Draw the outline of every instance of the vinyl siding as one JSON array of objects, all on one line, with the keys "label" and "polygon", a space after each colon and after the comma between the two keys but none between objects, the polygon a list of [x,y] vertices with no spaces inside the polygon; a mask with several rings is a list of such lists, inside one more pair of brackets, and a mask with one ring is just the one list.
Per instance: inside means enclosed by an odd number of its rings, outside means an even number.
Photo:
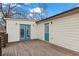
[{"label": "vinyl siding", "polygon": [[36,39],[37,35],[36,37],[37,33],[36,35],[36,25],[34,21],[20,21],[16,20],[18,21],[11,20],[7,20],[7,25],[5,26],[7,26],[6,30],[8,34],[8,40],[9,42],[20,41],[20,24],[27,24],[31,25],[31,39]]},{"label": "vinyl siding", "polygon": [[[12,41],[19,41],[19,24],[31,24],[32,25],[31,32],[31,39],[33,39],[37,38],[42,40],[46,40],[44,38],[44,25],[45,23],[49,23],[49,42],[63,47],[76,51],[78,51],[79,53],[79,13],[75,13],[75,14],[68,15],[68,17],[66,14],[66,16],[55,19],[51,18],[52,19],[47,21],[41,22],[36,24],[35,22],[27,21],[7,21],[7,32],[9,35],[9,39],[10,43]],[[16,24],[17,22],[17,26]],[[16,33],[18,34],[15,34]]]},{"label": "vinyl siding", "polygon": [[[54,19],[53,18],[50,20],[38,23],[38,31],[39,31],[38,35],[39,39],[45,40],[44,37],[44,25],[45,23],[49,23],[49,42],[63,47],[76,51],[79,51],[79,13],[75,13],[77,14],[68,15],[70,16],[65,16],[60,18]],[[52,21],[52,25],[51,23]]]},{"label": "vinyl siding", "polygon": [[54,19],[53,22],[53,35],[54,33],[53,38],[55,40],[52,40],[52,43],[59,45],[72,50],[79,51],[79,13],[75,14],[68,16],[57,19]]}]

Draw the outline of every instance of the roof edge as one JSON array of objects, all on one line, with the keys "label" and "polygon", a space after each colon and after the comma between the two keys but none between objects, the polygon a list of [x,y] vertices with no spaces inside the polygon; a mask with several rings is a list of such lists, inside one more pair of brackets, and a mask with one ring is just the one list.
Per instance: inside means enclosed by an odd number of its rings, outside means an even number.
[{"label": "roof edge", "polygon": [[49,19],[60,15],[73,11],[77,9],[79,9],[79,5],[78,7],[72,8],[63,12],[57,14],[49,17],[48,18],[37,21],[36,23],[38,23],[42,21],[45,21]]}]

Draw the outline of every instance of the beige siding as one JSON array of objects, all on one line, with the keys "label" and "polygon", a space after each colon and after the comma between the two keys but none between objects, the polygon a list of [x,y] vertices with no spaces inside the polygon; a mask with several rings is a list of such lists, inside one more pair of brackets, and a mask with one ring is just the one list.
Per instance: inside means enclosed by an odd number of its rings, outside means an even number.
[{"label": "beige siding", "polygon": [[53,43],[67,48],[70,49],[77,51],[79,51],[79,13],[75,14],[74,14],[70,16],[62,17],[64,18],[54,19],[53,22],[53,29],[52,27],[53,31],[53,35],[54,33],[53,38],[53,42],[52,40]]},{"label": "beige siding", "polygon": [[[19,41],[19,24],[31,24],[32,25],[31,32],[31,37],[32,39],[37,38],[43,40],[44,40],[44,25],[45,23],[49,23],[49,42],[63,47],[67,48],[72,50],[79,51],[79,13],[74,13],[76,14],[65,16],[60,18],[54,19],[48,21],[44,21],[36,24],[35,22],[27,21],[8,21],[7,24],[7,31],[9,35],[9,41]],[[52,25],[51,23],[52,21]]]},{"label": "beige siding", "polygon": [[38,33],[38,38],[42,40],[45,40],[44,35],[44,31],[45,33],[44,29],[44,25],[45,23],[49,23],[49,40],[50,38],[49,42],[52,42],[53,38],[53,24],[51,24],[52,21],[51,20],[49,21],[42,22],[37,24],[37,28],[38,32],[37,35]]},{"label": "beige siding", "polygon": [[[69,16],[66,16],[61,18],[55,19],[51,19],[53,20],[42,22],[38,23],[38,31],[39,31],[38,35],[39,39],[43,39],[44,41],[44,25],[45,23],[49,23],[49,42],[63,47],[67,48],[72,50],[79,51],[79,13],[74,14]],[[53,22],[51,25],[51,21]]]},{"label": "beige siding", "polygon": [[37,27],[37,31],[38,39],[44,40],[44,24],[42,23],[40,24],[38,24]]},{"label": "beige siding", "polygon": [[31,26],[31,39],[33,39],[37,38],[36,34],[37,36],[36,29],[36,25],[34,21],[18,21],[14,20],[16,21],[12,20],[7,20],[7,30],[6,28],[8,35],[8,41],[10,42],[19,41],[20,39],[20,24],[30,24]]}]

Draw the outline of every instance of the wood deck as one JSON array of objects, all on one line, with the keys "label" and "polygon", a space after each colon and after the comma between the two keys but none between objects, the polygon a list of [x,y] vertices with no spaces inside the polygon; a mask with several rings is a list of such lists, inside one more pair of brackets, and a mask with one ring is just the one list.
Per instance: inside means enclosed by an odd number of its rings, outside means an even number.
[{"label": "wood deck", "polygon": [[9,43],[7,47],[2,49],[2,55],[5,56],[70,56],[74,55],[72,56],[79,55],[79,53],[74,53],[70,51],[66,50],[62,48],[60,48],[52,44],[50,44],[46,42],[39,40],[32,40],[30,41],[26,41],[14,43]]}]

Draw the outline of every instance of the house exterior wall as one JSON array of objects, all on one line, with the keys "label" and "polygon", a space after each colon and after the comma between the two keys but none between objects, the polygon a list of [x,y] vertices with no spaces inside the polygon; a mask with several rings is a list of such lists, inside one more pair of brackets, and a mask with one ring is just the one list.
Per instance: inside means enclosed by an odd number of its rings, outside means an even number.
[{"label": "house exterior wall", "polygon": [[14,20],[16,21],[11,20],[7,20],[7,26],[6,30],[8,34],[8,40],[9,42],[20,41],[20,24],[30,24],[31,26],[31,39],[35,39],[37,37],[36,34],[37,34],[36,31],[36,25],[34,21],[21,21],[17,20],[19,21]]},{"label": "house exterior wall", "polygon": [[49,41],[50,43],[53,39],[53,24],[51,24],[52,20],[44,22],[42,22],[38,23],[37,25],[38,33],[37,34],[39,39],[44,40],[45,40],[44,36],[45,38],[44,32],[45,34],[45,24],[48,23],[49,23]]},{"label": "house exterior wall", "polygon": [[5,32],[5,27],[2,25],[1,24],[3,21],[2,19],[3,15],[1,11],[0,10],[0,32]]},{"label": "house exterior wall", "polygon": [[0,13],[0,17],[3,17],[3,15],[1,11]]},{"label": "house exterior wall", "polygon": [[74,13],[76,14],[72,14],[67,16],[67,15],[63,17],[55,19],[51,18],[51,20],[45,21],[38,23],[36,23],[32,21],[17,21],[7,20],[7,32],[9,37],[7,38],[9,38],[9,42],[18,41],[19,41],[20,37],[19,39],[20,36],[19,35],[19,29],[20,29],[19,25],[22,24],[31,24],[31,39],[36,39],[37,38],[42,40],[46,40],[44,38],[44,25],[45,23],[49,23],[49,42],[63,47],[76,51],[78,51],[79,53],[79,44],[78,46],[79,42],[79,13]]},{"label": "house exterior wall", "polygon": [[79,51],[79,13],[78,13],[68,16],[57,19],[54,19],[53,22],[53,34],[54,32],[52,43],[59,45],[72,50]]},{"label": "house exterior wall", "polygon": [[[77,14],[74,14],[60,18],[56,19],[52,19],[51,17],[52,20],[47,21],[38,23],[38,28],[39,32],[38,35],[39,39],[43,39],[44,41],[44,25],[45,23],[49,23],[49,42],[63,47],[76,51],[79,51],[79,13],[75,13]],[[52,21],[52,25],[51,23]]]}]

